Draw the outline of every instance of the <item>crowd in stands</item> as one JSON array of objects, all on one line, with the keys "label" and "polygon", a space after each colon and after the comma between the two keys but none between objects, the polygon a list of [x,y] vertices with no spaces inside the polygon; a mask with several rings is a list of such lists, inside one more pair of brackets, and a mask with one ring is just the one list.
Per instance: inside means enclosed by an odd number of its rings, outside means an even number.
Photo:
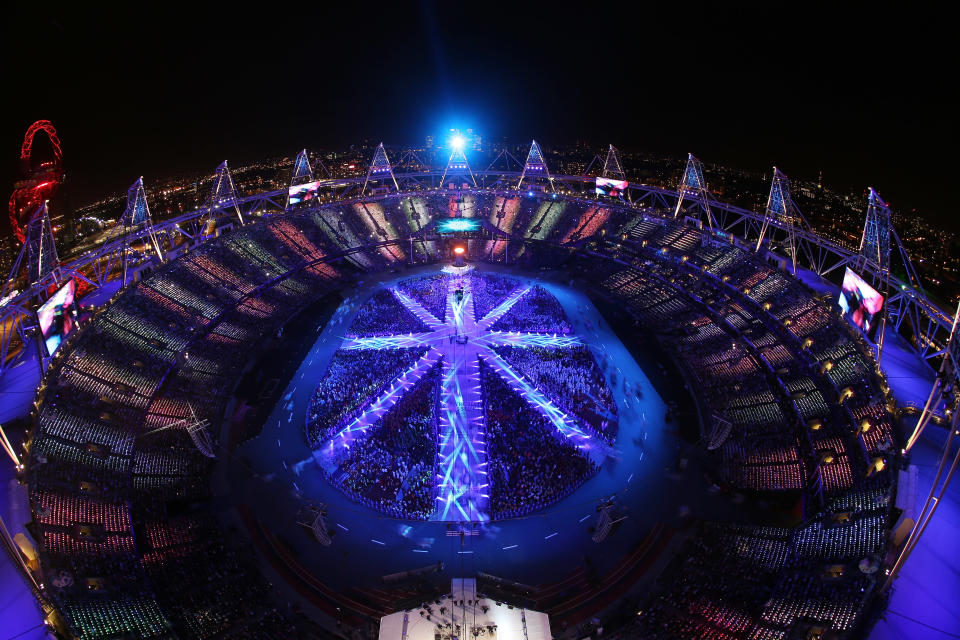
[{"label": "crowd in stands", "polygon": [[347,333],[350,336],[378,336],[424,332],[430,330],[427,326],[396,299],[395,295],[388,289],[380,289],[359,310]]},{"label": "crowd in stands", "polygon": [[599,470],[583,452],[563,439],[549,420],[513,391],[491,367],[481,361],[481,377],[485,404],[487,431],[487,448],[492,489],[490,507],[493,517],[502,518],[522,516],[566,497]]},{"label": "crowd in stands", "polygon": [[561,242],[565,244],[592,237],[600,231],[609,219],[611,215],[611,209],[604,207],[591,207],[585,211],[575,225],[566,234]]},{"label": "crowd in stands", "polygon": [[331,479],[349,495],[363,504],[392,516],[409,519],[428,519],[434,510],[434,484],[437,432],[439,383],[441,366],[437,363],[417,384],[351,447]]},{"label": "crowd in stands", "polygon": [[[267,595],[271,587],[258,571],[252,548],[233,540],[238,532],[232,530],[227,538],[220,524],[209,513],[197,512],[172,514],[159,511],[146,516],[141,525],[139,542],[143,565],[157,593],[158,600],[165,609],[173,612],[174,627],[180,637],[199,638],[274,638],[327,637],[286,607],[272,602]],[[250,602],[251,596],[260,596],[258,601]]]},{"label": "crowd in stands", "polygon": [[[372,269],[391,264],[404,254],[377,250],[356,252],[337,266],[305,264],[359,243],[365,225],[327,209],[249,225],[191,251],[128,290],[65,343],[47,371],[36,412],[26,476],[48,592],[78,637],[126,637],[291,638],[292,617],[275,607],[250,551],[236,545],[218,521],[196,514],[209,506],[209,462],[183,429],[185,419],[208,420],[215,439],[238,372],[260,342],[306,304],[341,286],[339,269]],[[895,432],[868,353],[838,317],[796,282],[737,247],[701,242],[700,231],[668,222],[639,221],[626,229],[622,262],[590,273],[603,290],[669,343],[708,411],[731,425],[718,431],[714,458],[725,482],[738,489],[805,492],[805,523],[793,530],[702,524],[659,594],[645,605],[623,637],[785,638],[818,623],[843,633],[855,628],[874,583],[860,574],[856,563],[886,550],[891,472],[865,477],[870,458],[895,449]],[[560,500],[597,472],[596,466],[510,388],[491,367],[482,364],[493,517],[518,517]],[[343,467],[342,487],[379,510],[402,517],[423,519],[432,512],[436,420],[436,369],[386,415]],[[308,437],[314,445],[354,415],[362,403],[423,354],[422,350],[337,352],[312,401]],[[577,414],[609,406],[592,365],[577,357],[562,363],[536,351],[505,350],[504,356],[541,372],[536,384]],[[566,333],[571,329],[556,298],[536,286],[493,326],[500,330]],[[427,328],[384,290],[359,312],[352,335],[407,333]],[[472,281],[475,315],[483,318],[518,287],[515,279],[487,274]],[[537,237],[560,237],[562,207],[550,205],[516,223]],[[428,309],[441,301],[438,291],[409,288]]]},{"label": "crowd in stands", "polygon": [[675,638],[707,638],[722,640],[744,637],[754,624],[771,593],[777,577],[787,558],[789,546],[789,530],[702,522],[694,535],[677,554],[675,562],[667,568],[660,581],[664,589],[640,606],[635,622],[615,638],[641,637],[652,640]]},{"label": "crowd in stands", "polygon": [[[714,453],[721,477],[734,488],[764,491],[804,491],[806,525],[773,533],[726,524],[702,525],[662,582],[664,590],[640,607],[639,615],[614,638],[788,638],[823,628],[845,634],[862,622],[864,603],[877,584],[860,570],[859,562],[879,559],[887,544],[891,474],[866,475],[868,455],[883,455],[893,448],[890,423],[868,350],[835,312],[825,307],[806,288],[743,250],[704,242],[685,245],[686,257],[674,254],[667,238],[681,238],[667,224],[648,222],[627,230],[643,268],[619,267],[603,273],[602,288],[624,302],[638,322],[660,334],[694,384],[699,400],[713,419],[704,438]],[[666,318],[661,311],[667,304],[672,317]]]},{"label": "crowd in stands", "polygon": [[[323,256],[321,235],[301,232],[290,239],[287,220],[278,226],[264,225],[242,230],[195,250],[126,291],[71,339],[48,369],[34,428],[28,471],[31,505],[40,540],[41,561],[47,572],[49,596],[60,606],[66,622],[78,637],[193,637],[290,638],[291,616],[274,608],[249,551],[236,547],[211,518],[201,538],[178,539],[176,534],[148,543],[150,521],[167,520],[167,504],[201,504],[209,498],[209,458],[198,449],[184,428],[194,418],[209,421],[214,439],[237,372],[264,337],[305,306],[337,287],[338,270],[324,264],[297,271],[298,265]],[[293,272],[262,289],[255,288],[288,272]]]},{"label": "crowd in stands", "polygon": [[[809,526],[790,529],[702,521],[659,580],[662,589],[640,605],[635,620],[609,636],[617,640],[639,637],[652,640],[679,638],[792,638],[792,630],[830,629],[845,634],[863,621],[863,599],[876,582],[860,570],[860,560],[876,560],[883,547],[889,514],[882,509],[856,516],[852,521],[830,522],[816,521]],[[819,516],[828,520],[829,512]]]},{"label": "crowd in stands", "polygon": [[539,240],[558,240],[562,232],[567,229],[568,224],[562,224],[566,217],[575,218],[568,209],[570,208],[568,202],[553,200],[538,203],[530,216],[523,234],[525,238]]},{"label": "crowd in stands", "polygon": [[519,286],[519,282],[512,278],[493,273],[473,273],[470,277],[470,285],[474,308],[474,314],[477,322],[485,317],[500,304]]},{"label": "crowd in stands", "polygon": [[401,280],[397,285],[398,289],[409,296],[421,305],[439,321],[444,323],[446,311],[448,291],[449,276],[445,274],[437,274],[433,275]]},{"label": "crowd in stands", "polygon": [[522,347],[500,346],[494,350],[516,370],[531,381],[534,385],[565,410],[577,416],[605,440],[612,443],[616,440],[618,426],[616,401],[591,351],[586,346],[576,346],[565,348]]},{"label": "crowd in stands", "polygon": [[502,316],[491,326],[491,330],[561,334],[567,334],[571,332],[572,328],[561,305],[553,295],[540,285],[535,285],[528,291]]},{"label": "crowd in stands", "polygon": [[400,349],[341,349],[336,351],[312,396],[307,417],[307,438],[311,447],[319,446],[362,412],[364,406],[376,397],[405,370],[426,353],[426,346]]},{"label": "crowd in stands", "polygon": [[[855,415],[866,414],[861,407],[878,406],[883,397],[865,353],[840,317],[820,304],[804,286],[743,250],[705,242],[689,242],[700,232],[656,221],[642,221],[625,231],[644,266],[603,271],[602,288],[627,301],[629,311],[641,322],[659,332],[666,324],[671,330],[666,337],[678,362],[696,383],[696,392],[711,420],[708,431],[710,450],[716,450],[721,474],[734,487],[764,491],[805,490],[814,485],[829,494],[849,489],[867,466],[866,451],[890,448],[889,429],[881,416],[871,419],[878,427],[856,436]],[[700,301],[701,308],[691,306],[689,299]],[[682,257],[673,251],[677,249],[690,252]]]}]

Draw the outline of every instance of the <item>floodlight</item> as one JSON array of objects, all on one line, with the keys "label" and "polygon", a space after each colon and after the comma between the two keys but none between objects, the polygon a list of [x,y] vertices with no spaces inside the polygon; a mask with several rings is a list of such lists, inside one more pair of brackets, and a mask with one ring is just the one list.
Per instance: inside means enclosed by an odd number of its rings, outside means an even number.
[{"label": "floodlight", "polygon": [[452,149],[459,151],[465,149],[466,141],[464,137],[460,135],[456,135],[451,138],[450,143]]}]

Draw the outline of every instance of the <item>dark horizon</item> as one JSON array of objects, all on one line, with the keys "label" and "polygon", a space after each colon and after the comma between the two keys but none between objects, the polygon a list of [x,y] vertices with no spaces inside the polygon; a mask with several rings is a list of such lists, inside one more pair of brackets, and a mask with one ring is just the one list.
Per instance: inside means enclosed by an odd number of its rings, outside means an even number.
[{"label": "dark horizon", "polygon": [[2,184],[9,191],[17,174],[17,155],[26,127],[39,118],[53,121],[63,142],[68,195],[73,206],[123,190],[141,174],[148,182],[185,171],[211,171],[225,158],[236,164],[293,153],[301,148],[342,147],[370,138],[393,144],[415,144],[430,132],[471,125],[488,139],[539,140],[548,148],[585,140],[679,157],[691,151],[707,163],[763,173],[775,164],[792,177],[812,180],[822,169],[824,183],[839,190],[875,188],[900,212],[915,210],[949,229],[949,191],[931,185],[931,173],[951,172],[935,153],[957,130],[948,112],[946,21],[930,16],[846,7],[804,7],[779,13],[686,6],[678,14],[658,8],[614,8],[561,15],[513,7],[480,15],[423,1],[413,8],[302,10],[246,15],[201,8],[183,14],[149,9],[141,15],[73,6],[34,12],[21,7],[7,24],[8,59],[13,61],[9,83],[18,90],[0,143]]}]

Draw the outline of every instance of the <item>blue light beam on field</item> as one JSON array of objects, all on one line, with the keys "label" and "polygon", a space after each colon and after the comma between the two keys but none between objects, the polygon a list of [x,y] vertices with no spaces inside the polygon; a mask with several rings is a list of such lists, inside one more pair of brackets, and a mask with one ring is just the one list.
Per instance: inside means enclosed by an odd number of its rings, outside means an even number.
[{"label": "blue light beam on field", "polygon": [[479,342],[493,346],[534,347],[557,348],[566,348],[581,345],[582,341],[576,336],[541,333],[492,331],[478,338]]},{"label": "blue light beam on field", "polygon": [[601,440],[593,437],[585,430],[570,416],[543,394],[539,389],[534,386],[523,376],[519,374],[502,358],[493,351],[488,349],[484,355],[485,361],[512,387],[516,390],[532,405],[548,418],[560,435],[571,440],[572,444],[585,451],[601,446]]},{"label": "blue light beam on field", "polygon": [[416,334],[400,334],[384,336],[364,337],[350,338],[346,339],[341,348],[353,350],[372,350],[406,348],[422,346],[429,341],[430,333],[418,333]]},{"label": "blue light beam on field", "polygon": [[[441,322],[411,297],[396,288],[390,289],[400,303],[430,328],[428,332],[344,339],[342,349],[391,349],[427,346],[427,353],[393,381],[380,395],[365,406],[360,414],[314,452],[314,456],[327,473],[334,473],[356,444],[417,382],[435,364],[442,359],[435,482],[435,508],[431,519],[437,521],[489,521],[490,483],[488,478],[487,435],[482,400],[479,359],[483,358],[521,397],[546,417],[555,428],[555,435],[578,447],[598,463],[615,451],[589,429],[567,414],[528,380],[517,372],[492,349],[497,346],[567,348],[583,344],[578,337],[543,333],[490,331],[490,326],[509,311],[532,287],[519,287],[482,319],[476,320],[469,278],[453,275],[447,281],[447,310],[445,322]],[[457,290],[462,290],[462,298],[457,299]]]},{"label": "blue light beam on field", "polygon": [[383,392],[364,407],[362,413],[342,428],[317,451],[322,466],[329,471],[337,467],[343,455],[348,452],[360,437],[366,432],[402,398],[437,361],[442,356],[437,350],[432,348],[386,388]]}]

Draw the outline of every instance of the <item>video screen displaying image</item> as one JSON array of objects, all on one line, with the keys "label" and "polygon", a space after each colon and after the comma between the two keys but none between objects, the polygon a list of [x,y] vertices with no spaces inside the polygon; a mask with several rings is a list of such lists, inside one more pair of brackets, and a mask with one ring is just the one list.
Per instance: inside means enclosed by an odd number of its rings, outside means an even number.
[{"label": "video screen displaying image", "polygon": [[291,186],[288,192],[288,199],[289,205],[294,205],[303,202],[312,200],[317,197],[319,182],[315,181],[299,185]]},{"label": "video screen displaying image", "polygon": [[458,233],[479,231],[482,225],[479,220],[468,218],[451,218],[438,221],[436,225],[436,231],[441,234],[446,233]]},{"label": "video screen displaying image", "polygon": [[42,335],[48,355],[52,355],[60,345],[64,337],[74,329],[76,312],[75,303],[75,280],[70,280],[38,309],[37,314]]},{"label": "video screen displaying image", "polygon": [[603,178],[598,176],[596,179],[595,194],[613,197],[619,197],[624,194],[628,186],[628,181]]},{"label": "video screen displaying image", "polygon": [[869,285],[859,276],[849,268],[846,268],[839,300],[839,304],[845,316],[866,333],[869,333],[874,325],[874,317],[881,309],[885,298]]}]

